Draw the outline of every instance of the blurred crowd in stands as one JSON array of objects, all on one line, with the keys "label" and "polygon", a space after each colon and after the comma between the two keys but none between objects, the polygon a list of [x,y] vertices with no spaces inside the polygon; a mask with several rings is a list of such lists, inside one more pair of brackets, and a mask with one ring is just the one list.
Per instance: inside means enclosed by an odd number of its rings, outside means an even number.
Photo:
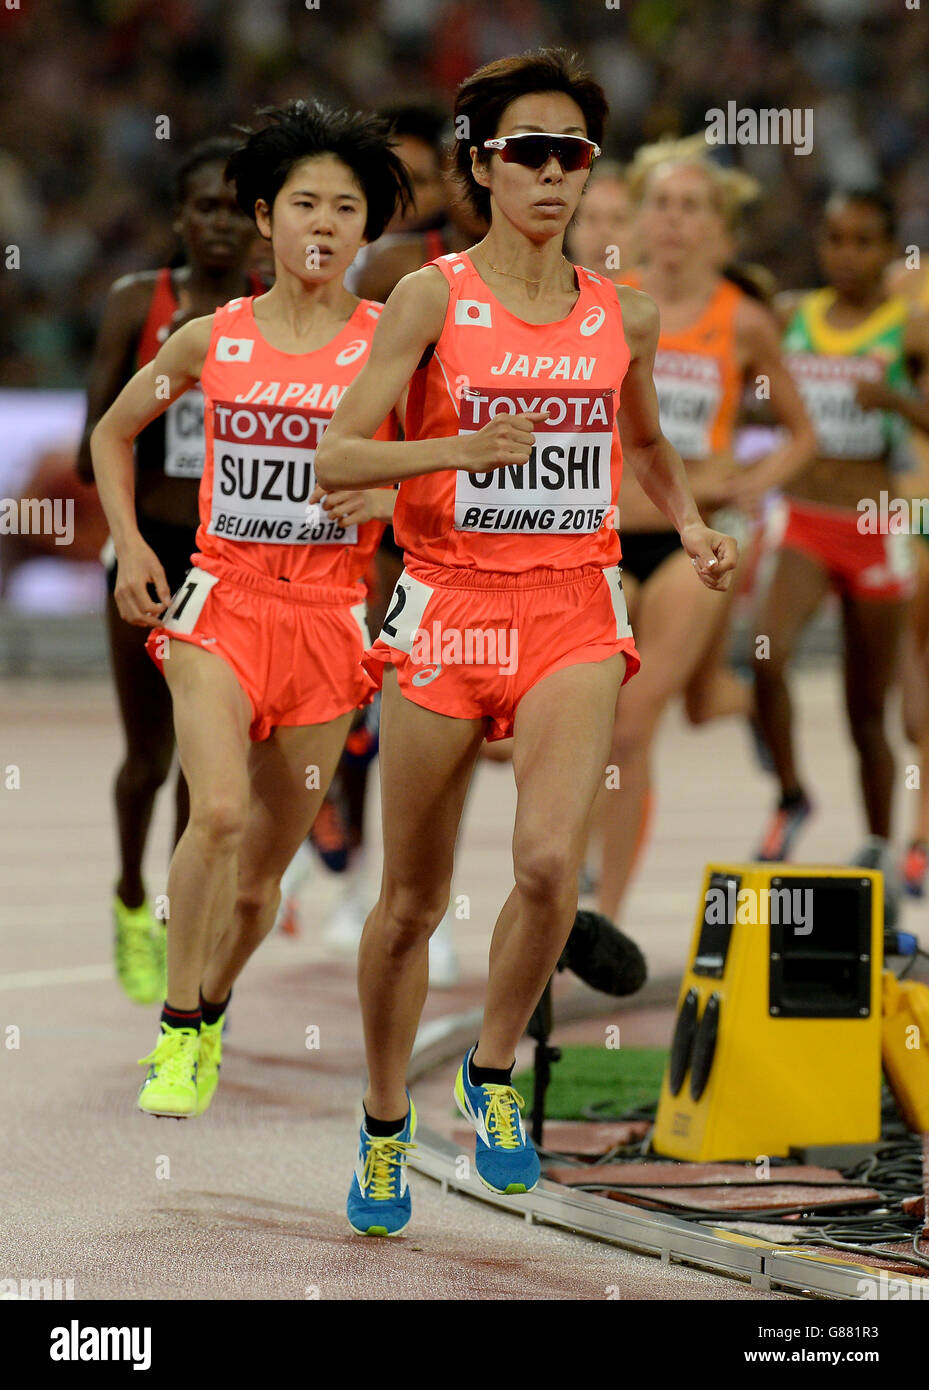
[{"label": "blurred crowd in stands", "polygon": [[558,42],[580,52],[609,95],[612,113],[605,153],[625,161],[644,140],[702,130],[711,107],[813,109],[814,142],[808,157],[779,146],[726,146],[719,154],[759,177],[766,194],[745,224],[745,253],[770,267],[782,287],[803,287],[817,281],[812,231],[821,194],[834,186],[886,182],[897,206],[900,244],[929,245],[929,9],[908,8],[907,0],[55,0],[0,12],[0,386],[81,386],[104,294],[120,273],[165,264],[177,250],[172,228],[172,168],[194,142],[249,119],[257,106],[305,95],[359,107],[429,96],[450,107],[457,82],[490,58]]}]

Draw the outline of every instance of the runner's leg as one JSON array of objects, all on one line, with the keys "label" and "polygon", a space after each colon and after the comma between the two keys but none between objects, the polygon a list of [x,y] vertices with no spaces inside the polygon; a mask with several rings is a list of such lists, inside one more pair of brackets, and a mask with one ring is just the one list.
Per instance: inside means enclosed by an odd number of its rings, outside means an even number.
[{"label": "runner's leg", "polygon": [[603,828],[603,850],[598,909],[610,919],[615,921],[631,875],[650,782],[650,753],[652,740],[668,700],[683,689],[700,658],[718,619],[719,607],[724,595],[707,590],[697,580],[689,557],[681,551],[668,557],[640,589],[635,629],[636,643],[642,659],[642,669],[618,697],[612,747],[607,761],[619,768],[619,790],[609,790],[608,809]]},{"label": "runner's leg", "polygon": [[870,602],[845,596],[842,605],[845,640],[845,695],[851,733],[859,758],[859,775],[868,827],[871,834],[888,841],[890,835],[894,772],[894,758],[885,731],[885,708],[888,691],[898,675],[901,642],[909,602]]},{"label": "runner's leg", "polygon": [[[795,763],[792,735],[792,709],[785,676],[787,666],[802,632],[822,602],[829,587],[829,575],[823,566],[804,552],[786,548],[778,550],[770,583],[764,596],[757,620],[753,659],[758,720],[765,740],[770,750],[783,793],[795,792],[800,785]],[[762,637],[767,638],[767,645],[759,642]]]},{"label": "runner's leg", "polygon": [[907,738],[917,746],[921,776],[912,823],[911,842],[929,842],[929,546],[923,539],[913,541],[917,559],[916,592],[912,603],[905,637],[902,675],[904,721]]},{"label": "runner's leg", "polygon": [[144,648],[148,630],[128,624],[120,616],[112,595],[107,595],[106,616],[113,677],[126,743],[125,755],[116,777],[114,790],[120,858],[120,876],[115,890],[126,907],[140,907],[145,896],[142,866],[156,795],[169,773],[175,745],[171,696],[164,679]]},{"label": "runner's leg", "polygon": [[516,1047],[563,950],[576,916],[579,868],[583,857],[592,806],[609,756],[612,719],[625,668],[625,657],[618,655],[602,661],[563,668],[542,679],[525,694],[517,709],[514,728],[514,767],[518,796],[513,842],[515,886],[497,920],[490,948],[488,984],[481,1037],[472,1059],[476,1067],[506,1070],[512,1065]]},{"label": "runner's leg", "polygon": [[382,695],[380,759],[384,846],[384,865],[380,898],[366,920],[358,958],[358,987],[364,1025],[369,1082],[364,1101],[368,1114],[385,1121],[407,1113],[405,1074],[428,986],[428,942],[448,903],[459,821],[474,764],[483,736],[483,721],[450,718],[417,706],[400,693],[394,671],[386,670]]},{"label": "runner's leg", "polygon": [[230,666],[221,657],[175,639],[165,653],[164,672],[172,695],[178,751],[190,790],[191,817],[174,853],[168,875],[168,1001],[175,1010],[192,1011],[199,1007],[199,989],[218,913],[226,907],[240,843],[246,826],[249,802],[248,764],[250,705]]},{"label": "runner's leg", "polygon": [[[212,953],[203,975],[202,992],[205,999],[217,1003],[224,1001],[245,964],[272,928],[280,899],[280,879],[312,825],[336,768],[354,712],[349,712],[325,723],[306,727],[277,727],[266,741],[252,745],[249,754],[249,800],[248,819],[238,852],[238,880],[233,914]],[[307,789],[307,767],[319,768],[318,786]]]}]

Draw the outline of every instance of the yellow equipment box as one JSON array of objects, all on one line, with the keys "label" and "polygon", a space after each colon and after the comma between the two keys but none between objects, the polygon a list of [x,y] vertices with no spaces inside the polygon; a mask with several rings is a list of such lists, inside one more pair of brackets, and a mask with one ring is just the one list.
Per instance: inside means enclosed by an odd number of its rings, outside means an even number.
[{"label": "yellow equipment box", "polygon": [[883,927],[883,882],[881,873],[854,867],[837,868],[773,863],[707,865],[687,968],[681,985],[677,1019],[657,1114],[652,1148],[659,1154],[690,1161],[745,1160],[787,1155],[790,1147],[867,1143],[880,1138]]},{"label": "yellow equipment box", "polygon": [[896,1102],[910,1129],[918,1132],[929,1133],[929,987],[918,982],[900,981],[890,971],[884,971],[882,1056],[885,1073]]}]

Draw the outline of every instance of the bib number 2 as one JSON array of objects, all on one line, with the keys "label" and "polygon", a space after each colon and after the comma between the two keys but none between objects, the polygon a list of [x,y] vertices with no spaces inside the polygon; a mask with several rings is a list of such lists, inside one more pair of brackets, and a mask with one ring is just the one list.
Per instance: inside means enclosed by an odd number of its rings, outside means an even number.
[{"label": "bib number 2", "polygon": [[410,653],[416,632],[419,628],[425,609],[434,592],[431,587],[417,580],[404,571],[394,589],[389,609],[382,626],[380,639],[390,646]]},{"label": "bib number 2", "polygon": [[192,567],[172,599],[160,625],[167,631],[180,634],[192,634],[210,591],[217,581],[217,577],[198,567]]}]

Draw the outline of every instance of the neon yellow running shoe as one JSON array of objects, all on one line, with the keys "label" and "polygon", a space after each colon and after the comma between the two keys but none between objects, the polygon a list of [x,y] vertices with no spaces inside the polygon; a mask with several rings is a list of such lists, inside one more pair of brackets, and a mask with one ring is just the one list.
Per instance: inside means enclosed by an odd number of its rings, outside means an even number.
[{"label": "neon yellow running shoe", "polygon": [[145,1113],[168,1117],[183,1118],[197,1113],[197,1081],[199,1042],[199,1030],[192,1028],[173,1028],[162,1021],[160,1038],[154,1050],[147,1056],[139,1060],[140,1065],[148,1065],[149,1069],[138,1096],[138,1107]]},{"label": "neon yellow running shoe", "polygon": [[114,964],[117,977],[126,995],[136,1003],[151,1004],[163,998],[162,971],[153,942],[153,929],[164,930],[156,921],[146,900],[139,908],[127,908],[118,895],[114,895],[113,908],[115,927],[114,950]]},{"label": "neon yellow running shoe", "polygon": [[222,1031],[225,1018],[224,1013],[211,1025],[201,1023],[197,1077],[197,1103],[196,1114],[200,1115],[208,1109],[218,1084],[220,1070],[222,1062]]}]

